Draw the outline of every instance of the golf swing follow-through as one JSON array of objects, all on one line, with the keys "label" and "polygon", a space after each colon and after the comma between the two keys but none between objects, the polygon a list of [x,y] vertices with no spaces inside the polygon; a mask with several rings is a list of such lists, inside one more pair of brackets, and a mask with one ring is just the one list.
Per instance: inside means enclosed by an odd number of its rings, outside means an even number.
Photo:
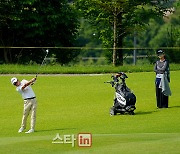
[{"label": "golf swing follow-through", "polygon": [[36,78],[34,78],[29,81],[22,79],[24,80],[20,81],[15,77],[14,76],[11,80],[11,82],[15,87],[16,85],[16,91],[17,91],[21,94],[24,101],[24,107],[22,120],[21,127],[18,132],[20,133],[24,131],[26,128],[26,123],[28,116],[30,112],[31,111],[32,111],[31,116],[31,126],[30,130],[25,133],[30,133],[34,132],[35,128],[36,118],[36,113],[37,103],[36,96],[33,90],[30,85],[34,83],[36,80]]},{"label": "golf swing follow-through", "polygon": [[16,85],[16,91],[17,91],[21,94],[24,101],[24,107],[22,121],[21,126],[18,132],[20,133],[24,131],[26,128],[26,124],[29,113],[31,112],[31,125],[30,130],[24,133],[33,133],[35,130],[36,119],[36,115],[37,103],[36,96],[31,86],[32,85],[33,85],[36,80],[40,69],[42,65],[43,65],[48,54],[48,50],[46,50],[46,54],[45,57],[42,62],[35,77],[28,81],[24,79],[21,81],[17,78],[15,77],[11,78],[11,82],[15,87]]}]

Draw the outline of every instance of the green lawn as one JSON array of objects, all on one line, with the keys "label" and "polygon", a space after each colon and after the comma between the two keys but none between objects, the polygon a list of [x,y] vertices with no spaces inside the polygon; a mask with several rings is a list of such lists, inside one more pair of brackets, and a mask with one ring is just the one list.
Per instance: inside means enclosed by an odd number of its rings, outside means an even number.
[{"label": "green lawn", "polygon": [[[37,120],[36,132],[32,134],[18,133],[17,132],[20,126],[23,106],[23,102],[20,95],[15,91],[15,87],[10,84],[11,76],[0,76],[1,85],[0,88],[0,94],[1,98],[0,105],[0,153],[6,154],[7,153],[44,153],[108,153],[138,153],[154,153],[168,153],[179,153],[180,149],[180,114],[179,110],[180,106],[179,101],[179,91],[180,83],[179,81],[180,71],[171,72],[171,89],[173,94],[170,98],[169,109],[156,110],[154,79],[154,73],[128,73],[127,85],[132,89],[137,97],[137,101],[135,115],[125,115],[109,116],[109,109],[112,105],[113,101],[114,89],[109,85],[102,82],[110,80],[111,74],[107,75],[100,75],[92,76],[88,75],[78,76],[39,76],[37,81],[33,88],[37,96],[38,101]],[[75,141],[75,147],[72,147],[71,144],[53,144],[52,141],[58,132],[60,135],[71,134],[84,133],[92,133],[92,147],[88,148],[77,147],[77,141]],[[30,79],[34,76],[27,76],[18,76],[19,79]]]},{"label": "green lawn", "polygon": [[[110,64],[108,65],[74,65],[70,66],[66,65],[60,66],[62,65],[43,65],[39,70],[40,65],[27,65],[9,64],[3,64],[1,65],[0,66],[0,74],[36,74],[37,72],[43,74],[93,74],[110,73],[119,72],[120,70],[124,72],[152,72],[153,70],[154,65],[152,64],[139,64],[135,66],[133,65],[126,65],[114,67],[114,66]],[[171,64],[170,67],[171,71],[179,71],[180,69],[180,64]]]}]

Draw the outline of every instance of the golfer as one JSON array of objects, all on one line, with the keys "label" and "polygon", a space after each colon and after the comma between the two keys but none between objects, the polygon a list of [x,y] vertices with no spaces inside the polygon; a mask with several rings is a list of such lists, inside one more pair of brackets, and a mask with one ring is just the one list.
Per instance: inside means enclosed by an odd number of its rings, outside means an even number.
[{"label": "golfer", "polygon": [[168,108],[168,96],[172,95],[171,94],[170,87],[169,89],[170,75],[169,64],[167,60],[165,59],[165,55],[164,51],[160,50],[159,51],[158,49],[157,54],[159,58],[159,59],[155,64],[154,70],[156,73],[156,78],[155,82],[156,88],[156,94],[157,108]]},{"label": "golfer", "polygon": [[21,94],[24,101],[24,108],[22,120],[21,127],[18,132],[20,133],[24,131],[26,128],[26,124],[28,116],[31,110],[32,113],[31,114],[31,127],[29,131],[25,132],[26,133],[33,133],[35,129],[36,117],[36,113],[37,103],[35,94],[30,85],[31,85],[35,82],[36,78],[31,79],[30,81],[24,80],[21,81],[21,82],[15,77],[14,76],[11,80],[11,82],[15,87],[16,85],[16,90]]}]

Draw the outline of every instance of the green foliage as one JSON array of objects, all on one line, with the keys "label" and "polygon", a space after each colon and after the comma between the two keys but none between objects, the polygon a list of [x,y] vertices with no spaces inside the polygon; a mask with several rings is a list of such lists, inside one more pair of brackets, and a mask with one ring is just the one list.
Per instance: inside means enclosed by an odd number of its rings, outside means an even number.
[{"label": "green foliage", "polygon": [[[168,1],[156,1],[155,3],[150,1],[145,0],[141,1],[121,0],[110,1],[102,0],[77,0],[76,2],[76,6],[80,11],[85,19],[88,19],[92,26],[96,27],[96,28],[99,32],[98,34],[100,39],[101,39],[104,46],[105,47],[113,47],[113,41],[117,41],[116,48],[121,47],[119,48],[123,47],[123,43],[122,42],[124,37],[130,34],[133,34],[135,30],[136,32],[141,31],[144,26],[148,24],[149,19],[154,18],[162,17],[163,16],[165,11],[166,11],[172,6],[172,2],[167,0]],[[118,61],[122,64],[122,60],[123,52],[119,50],[117,54]],[[110,58],[109,59],[110,54],[112,56],[112,51],[108,51],[107,56],[109,60],[113,58]],[[114,33],[112,32],[117,32],[117,36],[113,37]],[[116,30],[114,27],[116,24]]]},{"label": "green foliage", "polygon": [[[88,21],[82,18],[80,20],[79,35],[77,39],[78,46],[88,48],[100,48],[102,47],[102,43],[100,39],[98,37],[98,33],[97,29],[91,27],[91,26]],[[103,51],[100,49],[101,50],[97,50],[89,49],[91,50],[82,49],[79,56],[86,57],[99,57],[101,56]]]},{"label": "green foliage", "polygon": [[[138,33],[137,38],[137,47],[147,47],[154,48],[169,47],[173,49],[165,49],[166,54],[169,60],[174,63],[179,63],[180,61],[180,49],[177,47],[180,47],[180,22],[180,18],[179,14],[180,12],[180,8],[175,5],[174,12],[173,12],[167,16],[160,20],[150,20],[149,25],[146,30],[147,31],[140,32]],[[133,36],[130,36],[125,39],[126,43],[128,40],[131,44],[132,45],[133,43]],[[148,52],[151,55],[155,54],[157,52],[154,50],[152,50]],[[146,54],[143,50],[141,54]],[[172,48],[173,46],[174,48],[174,49]]]},{"label": "green foliage", "polygon": [[[73,5],[66,2],[66,0],[52,0],[48,1],[40,0],[14,0],[10,1],[5,1],[4,3],[0,3],[0,11],[3,12],[3,16],[1,16],[0,21],[3,21],[0,26],[1,28],[0,32],[2,37],[0,37],[1,41],[0,45],[3,46],[41,47],[46,47],[65,46],[69,47],[70,46],[74,46],[78,27],[78,18],[74,18],[78,14]],[[67,52],[69,53],[63,52],[64,59],[60,54],[62,53],[58,52],[54,54],[56,54],[58,59],[61,63],[67,63],[75,57],[70,58],[71,52]],[[16,50],[14,53],[13,51],[4,49],[7,55],[5,58],[12,62],[17,62],[16,54],[20,54],[20,51]],[[36,55],[35,51],[32,52],[32,49],[26,49],[27,53],[19,60],[23,63],[28,60],[33,57],[30,55]],[[43,54],[41,50],[40,55],[35,57],[34,61],[38,62],[38,58],[42,59],[41,58]],[[9,58],[11,55],[12,59]],[[75,54],[72,55],[75,56]]]},{"label": "green foliage", "polygon": [[[164,18],[160,19],[152,19],[149,21],[149,25],[147,26],[145,31],[138,31],[136,38],[137,40],[137,46],[135,47],[144,48],[148,47],[151,48],[156,48],[158,49],[164,47],[171,47],[166,49],[165,48],[166,56],[170,62],[175,63],[179,63],[180,61],[180,48],[179,50],[180,44],[180,18],[179,13],[180,15],[180,8],[178,4],[178,2],[177,2],[173,4],[174,8],[169,12],[168,12]],[[124,40],[124,44],[126,44],[126,47],[130,47],[129,46],[133,47],[133,43],[134,35],[128,35]],[[143,51],[138,50],[138,54],[143,55],[155,55],[156,51],[157,50],[141,50]],[[152,62],[154,61],[154,58],[149,58],[149,61]]]}]

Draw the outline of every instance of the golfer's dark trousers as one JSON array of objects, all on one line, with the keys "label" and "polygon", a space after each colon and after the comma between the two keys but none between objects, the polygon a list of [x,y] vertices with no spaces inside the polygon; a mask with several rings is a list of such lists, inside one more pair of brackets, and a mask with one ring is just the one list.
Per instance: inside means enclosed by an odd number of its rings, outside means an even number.
[{"label": "golfer's dark trousers", "polygon": [[168,96],[166,96],[162,93],[162,89],[161,89],[156,86],[156,93],[157,107],[160,108],[168,108]]}]

